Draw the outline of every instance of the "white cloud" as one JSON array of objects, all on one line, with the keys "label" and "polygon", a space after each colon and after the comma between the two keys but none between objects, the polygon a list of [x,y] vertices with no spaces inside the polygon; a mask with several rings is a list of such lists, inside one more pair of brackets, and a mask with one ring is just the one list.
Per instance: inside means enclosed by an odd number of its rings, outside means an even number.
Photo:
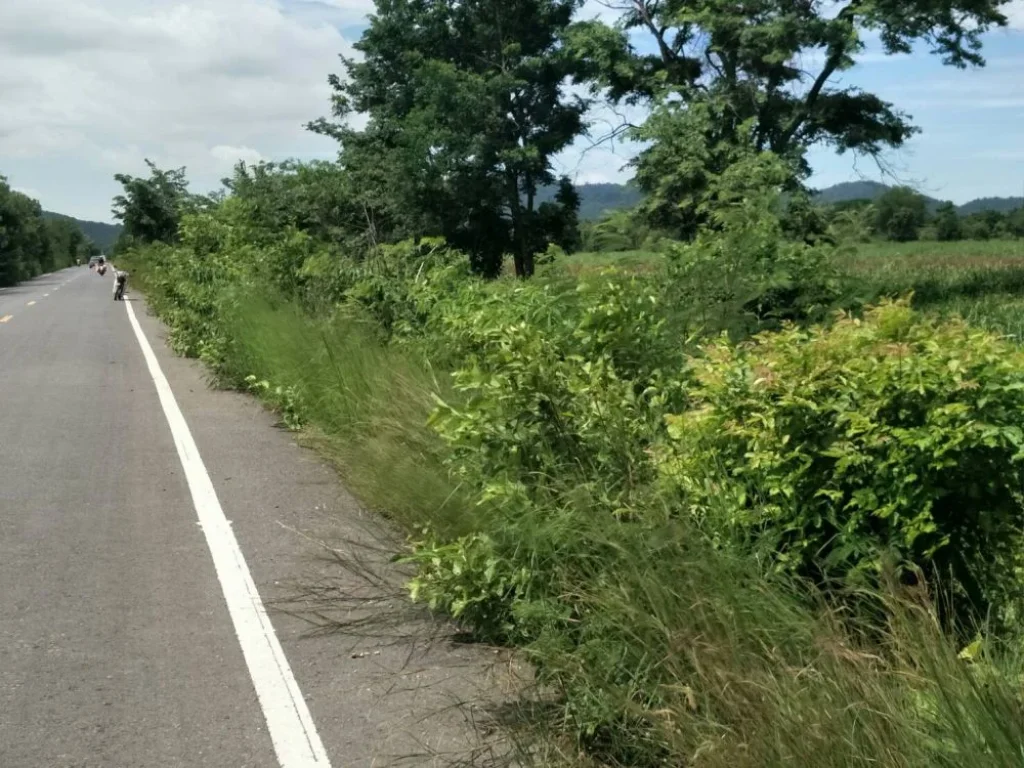
[{"label": "white cloud", "polygon": [[243,161],[247,164],[255,164],[265,159],[261,153],[254,149],[247,147],[239,147],[224,145],[217,145],[210,150],[210,154],[224,169],[229,169],[237,165],[239,161]]},{"label": "white cloud", "polygon": [[1009,21],[1009,26],[1015,29],[1024,30],[1024,0],[1014,0],[1002,9]]},{"label": "white cloud", "polygon": [[39,192],[31,188],[20,187],[14,186],[12,190],[33,199],[38,200],[40,196]]},{"label": "white cloud", "polygon": [[[12,164],[22,167],[64,156],[71,163],[87,163],[109,177],[116,171],[143,172],[145,156],[167,166],[187,165],[197,187],[215,185],[223,171],[237,160],[296,155],[333,155],[334,143],[306,132],[303,124],[329,112],[328,73],[340,71],[339,55],[352,49],[333,23],[358,23],[373,4],[368,0],[202,0],[0,0],[0,169]],[[93,207],[105,211],[107,200],[99,199]],[[330,14],[314,15],[315,5]]]}]

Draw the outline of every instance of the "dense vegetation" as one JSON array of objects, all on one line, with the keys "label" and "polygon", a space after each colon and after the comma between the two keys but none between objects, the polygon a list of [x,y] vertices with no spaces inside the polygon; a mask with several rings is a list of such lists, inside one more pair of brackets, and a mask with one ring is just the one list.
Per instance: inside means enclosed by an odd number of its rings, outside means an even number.
[{"label": "dense vegetation", "polygon": [[[452,616],[479,640],[521,648],[533,664],[537,685],[523,692],[522,720],[537,764],[755,766],[1016,766],[1024,746],[1024,713],[1016,651],[1020,646],[1024,352],[1002,334],[998,312],[969,325],[954,314],[1024,287],[1024,265],[1010,257],[945,264],[930,251],[881,253],[880,235],[903,250],[910,231],[938,225],[911,191],[898,190],[871,205],[821,209],[803,188],[803,150],[817,141],[872,155],[913,132],[900,112],[869,94],[829,88],[831,74],[852,65],[862,29],[878,29],[891,52],[922,38],[952,64],[978,63],[977,36],[1000,19],[997,2],[851,3],[835,17],[812,3],[640,2],[624,15],[622,28],[573,21],[574,4],[546,0],[487,4],[381,0],[346,80],[334,77],[336,121],[313,125],[343,142],[338,163],[240,165],[214,197],[191,193],[183,169],[124,177],[114,211],[125,227],[116,258],[127,261],[180,353],[205,360],[221,384],[254,392],[334,458],[362,500],[406,526],[411,598]],[[549,158],[583,129],[584,99],[562,93],[566,79],[595,86],[593,93],[652,106],[636,177],[647,195],[638,207],[581,226],[575,190],[553,178]],[[825,64],[798,99],[801,73],[786,63],[797,51],[825,47]],[[623,30],[640,27],[656,37],[658,54],[640,54]],[[355,111],[370,118],[360,131],[344,120]],[[559,193],[542,203],[537,191],[553,184]]]},{"label": "dense vegetation", "polygon": [[9,286],[38,275],[75,264],[78,259],[87,261],[96,248],[75,224],[65,219],[46,218],[38,202],[21,193],[12,190],[4,177],[0,176],[0,287]]}]

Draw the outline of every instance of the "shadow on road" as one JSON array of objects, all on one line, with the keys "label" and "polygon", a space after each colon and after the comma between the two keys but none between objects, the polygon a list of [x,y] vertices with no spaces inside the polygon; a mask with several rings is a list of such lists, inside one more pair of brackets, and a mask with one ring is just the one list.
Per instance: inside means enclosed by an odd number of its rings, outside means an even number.
[{"label": "shadow on road", "polygon": [[20,283],[14,286],[4,287],[0,287],[0,297],[5,297],[23,295],[31,293],[37,293],[40,288],[44,288],[62,283],[67,276],[63,272],[53,273]]}]

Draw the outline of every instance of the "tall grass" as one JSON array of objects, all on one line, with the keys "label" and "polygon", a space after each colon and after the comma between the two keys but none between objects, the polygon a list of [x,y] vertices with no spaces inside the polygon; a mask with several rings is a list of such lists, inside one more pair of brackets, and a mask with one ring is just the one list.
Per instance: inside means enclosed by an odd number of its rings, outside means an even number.
[{"label": "tall grass", "polygon": [[1024,341],[1024,302],[1020,297],[1024,289],[1024,240],[894,243],[878,242],[859,246],[845,257],[844,263],[862,299],[872,300],[880,296],[896,296],[913,292],[915,306],[944,315],[959,315],[972,324],[1007,335],[1018,341]]},{"label": "tall grass", "polygon": [[[600,579],[580,581],[582,593],[594,616],[578,651],[563,661],[563,676],[593,694],[573,698],[619,713],[618,728],[595,733],[587,748],[607,765],[692,765],[704,768],[904,766],[1019,766],[1024,755],[1024,721],[1019,694],[1017,653],[992,653],[988,666],[965,662],[938,629],[926,604],[907,595],[884,598],[891,621],[884,626],[859,626],[831,610],[798,584],[767,581],[746,563],[692,545],[652,546],[651,541],[626,543],[620,568]],[[569,716],[597,716],[576,710]]]},{"label": "tall grass", "polygon": [[[232,302],[224,320],[229,335],[235,340],[229,364],[237,380],[250,375],[269,384],[269,399],[274,406],[295,409],[305,424],[305,438],[339,465],[351,490],[368,505],[410,528],[421,523],[425,515],[445,530],[458,535],[465,529],[468,504],[460,497],[440,463],[444,447],[426,423],[434,404],[434,393],[446,390],[447,376],[437,376],[425,356],[413,349],[381,345],[371,322],[350,313],[340,311],[323,318],[307,314],[294,303],[250,292]],[[280,386],[282,395],[273,393]]]}]

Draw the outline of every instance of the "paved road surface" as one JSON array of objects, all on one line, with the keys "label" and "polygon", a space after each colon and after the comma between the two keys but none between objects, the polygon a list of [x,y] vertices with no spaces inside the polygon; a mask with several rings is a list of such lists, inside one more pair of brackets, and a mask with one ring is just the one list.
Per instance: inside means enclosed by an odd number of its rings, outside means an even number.
[{"label": "paved road surface", "polygon": [[[316,538],[366,540],[369,520],[338,485],[334,473],[293,442],[260,407],[241,395],[207,390],[197,365],[173,357],[162,343],[163,330],[138,300],[130,305],[181,412],[209,480],[230,525],[210,539],[213,516],[199,523],[204,503],[183,463],[156,384],[124,304],[112,302],[110,280],[80,266],[0,292],[0,764],[1,768],[244,767],[371,766],[403,758],[411,765],[442,764],[428,755],[460,753],[479,744],[452,701],[486,696],[488,653],[444,644],[417,653],[409,640],[323,635],[308,639],[308,622],[271,610],[273,628],[263,635],[254,623],[260,600],[238,599],[248,573],[264,603],[294,597],[300,587],[312,584],[334,596],[361,588],[356,576],[311,557],[315,549],[296,529]],[[298,699],[288,702],[286,683],[294,684]],[[404,625],[418,634],[428,626]]]}]

